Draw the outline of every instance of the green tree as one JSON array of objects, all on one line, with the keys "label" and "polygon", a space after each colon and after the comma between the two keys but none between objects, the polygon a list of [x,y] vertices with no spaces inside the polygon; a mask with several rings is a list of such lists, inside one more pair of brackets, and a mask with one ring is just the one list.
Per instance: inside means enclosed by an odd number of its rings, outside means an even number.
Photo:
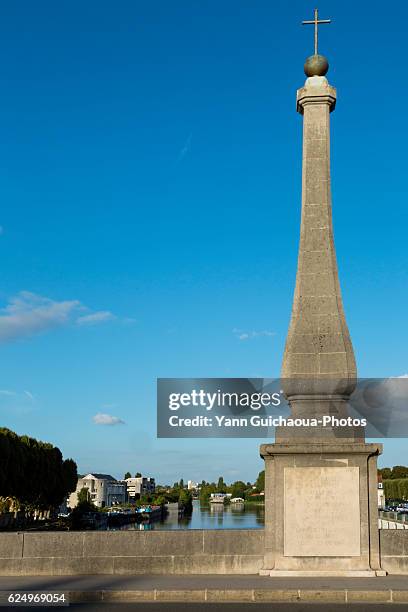
[{"label": "green tree", "polygon": [[232,497],[232,498],[239,497],[244,498],[245,492],[247,489],[247,485],[242,481],[235,481],[231,486],[230,490]]},{"label": "green tree", "polygon": [[258,475],[257,479],[255,483],[256,491],[257,492],[259,493],[264,491],[265,489],[265,470],[262,470]]},{"label": "green tree", "polygon": [[136,472],[135,477],[135,478],[139,478],[143,476],[142,475],[140,472]]},{"label": "green tree", "polygon": [[77,494],[77,498],[78,504],[82,504],[85,503],[90,502],[91,498],[89,490],[87,487],[84,487],[79,490]]},{"label": "green tree", "polygon": [[178,487],[176,488],[172,487],[170,490],[165,493],[165,496],[166,500],[172,503],[178,502],[180,492]]},{"label": "green tree", "polygon": [[124,480],[131,478],[131,473],[128,471],[127,471],[124,476]]},{"label": "green tree", "polygon": [[20,506],[30,512],[34,510],[47,511],[60,505],[70,492],[74,491],[77,483],[77,468],[75,462],[71,459],[64,460],[60,450],[51,444],[42,442],[27,436],[19,436],[7,428],[0,428],[0,497],[6,497],[15,498]]},{"label": "green tree", "polygon": [[220,476],[218,480],[217,487],[217,492],[220,493],[226,493],[227,489],[226,485],[222,476]]},{"label": "green tree", "polygon": [[401,466],[397,465],[392,468],[391,476],[389,476],[393,479],[395,479],[408,478],[408,467],[404,466]]},{"label": "green tree", "polygon": [[75,462],[71,459],[65,459],[62,466],[63,479],[62,483],[63,485],[64,495],[71,492],[75,491],[77,483],[78,477],[77,470],[77,466]]},{"label": "green tree", "polygon": [[91,500],[90,493],[87,487],[83,487],[77,494],[78,499],[78,503],[71,513],[69,518],[70,524],[72,529],[76,529],[81,528],[81,520],[85,514],[92,512],[99,512],[100,510],[95,506]]},{"label": "green tree", "polygon": [[180,490],[179,501],[179,505],[184,508],[184,512],[187,514],[191,513],[193,509],[192,498],[190,491],[183,489]]},{"label": "green tree", "polygon": [[211,494],[216,492],[216,487],[214,483],[210,484],[206,484],[206,485],[201,487],[200,490],[200,502],[204,502],[204,503],[208,501],[211,495]]},{"label": "green tree", "polygon": [[182,477],[179,482],[179,488],[182,489],[184,488],[184,481]]},{"label": "green tree", "polygon": [[384,492],[386,500],[399,500],[404,501],[408,500],[408,478],[396,479],[397,478],[392,478],[383,481],[384,488]]}]

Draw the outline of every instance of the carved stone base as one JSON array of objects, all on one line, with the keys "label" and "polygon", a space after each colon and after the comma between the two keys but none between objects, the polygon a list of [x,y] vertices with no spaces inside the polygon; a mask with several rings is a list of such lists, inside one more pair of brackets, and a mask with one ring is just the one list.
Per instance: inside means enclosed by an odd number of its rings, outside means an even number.
[{"label": "carved stone base", "polygon": [[286,443],[267,444],[261,446],[261,455],[265,461],[265,543],[263,575],[280,576],[375,576],[380,570],[377,494],[377,457],[382,451],[382,445],[351,442],[334,442],[313,442],[300,444]]}]

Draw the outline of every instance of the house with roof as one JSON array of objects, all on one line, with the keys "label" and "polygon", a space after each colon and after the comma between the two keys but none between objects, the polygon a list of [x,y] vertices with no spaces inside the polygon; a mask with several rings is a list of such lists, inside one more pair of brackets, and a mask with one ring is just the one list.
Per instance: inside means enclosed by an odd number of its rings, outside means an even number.
[{"label": "house with roof", "polygon": [[110,506],[127,502],[127,494],[126,485],[122,482],[120,482],[110,475],[101,473],[90,473],[85,476],[80,477],[78,480],[76,490],[69,496],[68,505],[71,508],[75,508],[78,503],[78,492],[84,488],[89,489],[90,501],[96,506],[102,508],[106,506]]}]

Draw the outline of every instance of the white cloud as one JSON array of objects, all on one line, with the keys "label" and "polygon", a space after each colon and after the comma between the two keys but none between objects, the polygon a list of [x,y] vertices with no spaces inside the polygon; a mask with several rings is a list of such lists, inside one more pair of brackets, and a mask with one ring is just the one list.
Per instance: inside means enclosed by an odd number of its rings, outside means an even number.
[{"label": "white cloud", "polygon": [[34,395],[29,391],[28,390],[24,390],[24,392],[25,396],[29,398],[30,400],[34,401],[35,399]]},{"label": "white cloud", "polygon": [[5,342],[32,335],[51,328],[59,327],[68,323],[73,312],[80,307],[80,302],[76,300],[56,302],[48,298],[42,297],[26,291],[22,291],[18,295],[11,298],[8,305],[4,308],[0,310],[0,342]]},{"label": "white cloud", "polygon": [[75,322],[79,325],[93,325],[115,319],[114,315],[108,311],[89,312],[89,314],[79,314],[89,310],[78,300],[57,301],[27,291],[23,291],[10,299],[6,307],[0,309],[0,343],[8,342],[27,337],[55,328],[61,327]]},{"label": "white cloud", "polygon": [[95,425],[106,425],[111,426],[121,424],[126,424],[123,420],[118,417],[114,416],[104,413],[98,413],[92,417],[92,419]]},{"label": "white cloud", "polygon": [[97,312],[82,316],[78,317],[76,321],[77,325],[93,325],[112,320],[116,318],[110,311],[97,311]]},{"label": "white cloud", "polygon": [[276,335],[276,332],[270,331],[269,330],[255,331],[246,332],[242,330],[235,328],[233,330],[234,335],[240,340],[246,340],[255,338],[260,337],[271,337]]},{"label": "white cloud", "polygon": [[0,390],[0,395],[9,396],[15,396],[16,394],[16,392],[8,390]]}]

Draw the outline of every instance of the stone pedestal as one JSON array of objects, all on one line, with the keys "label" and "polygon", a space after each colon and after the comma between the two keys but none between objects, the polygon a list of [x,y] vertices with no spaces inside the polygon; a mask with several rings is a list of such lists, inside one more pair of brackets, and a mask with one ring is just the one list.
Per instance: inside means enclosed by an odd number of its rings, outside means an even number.
[{"label": "stone pedestal", "polygon": [[316,442],[305,444],[279,443],[262,445],[260,451],[265,461],[265,553],[262,574],[274,576],[366,576],[384,575],[380,568],[377,493],[377,457],[382,451],[382,444],[332,442],[328,444]]}]

